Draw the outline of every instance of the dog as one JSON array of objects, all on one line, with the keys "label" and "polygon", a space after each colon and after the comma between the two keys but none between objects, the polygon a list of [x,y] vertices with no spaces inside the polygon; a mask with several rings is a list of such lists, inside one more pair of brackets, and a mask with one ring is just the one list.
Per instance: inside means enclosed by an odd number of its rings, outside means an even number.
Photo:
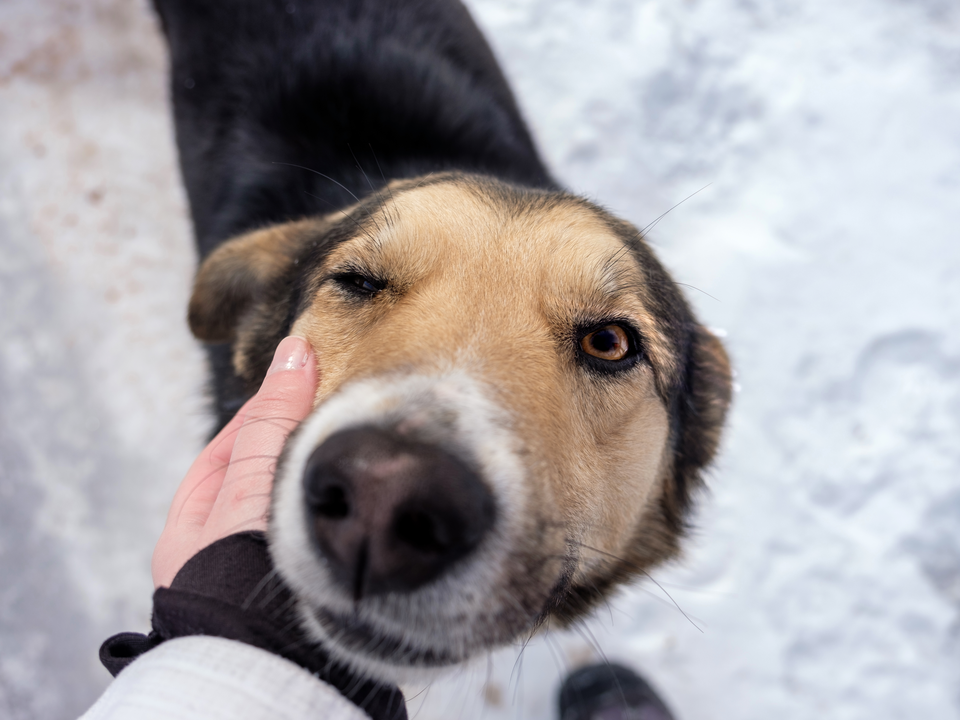
[{"label": "dog", "polygon": [[560,188],[542,162],[506,82],[484,38],[459,0],[154,0],[169,47],[177,144],[201,261],[188,311],[192,333],[209,346],[218,423],[221,427],[258,388],[278,342],[289,333],[304,336],[315,350],[320,380],[314,412],[291,435],[278,465],[268,534],[273,562],[295,594],[305,630],[337,659],[367,677],[407,683],[515,640],[545,624],[562,626],[582,618],[615,588],[679,553],[693,497],[716,450],[730,399],[730,366],[722,344],[698,320],[635,226]]}]

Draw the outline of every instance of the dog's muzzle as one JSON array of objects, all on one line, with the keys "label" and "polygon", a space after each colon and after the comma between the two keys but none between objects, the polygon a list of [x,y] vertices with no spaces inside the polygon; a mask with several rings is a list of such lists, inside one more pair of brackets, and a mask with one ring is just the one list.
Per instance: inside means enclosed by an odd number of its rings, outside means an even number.
[{"label": "dog's muzzle", "polygon": [[322,403],[290,439],[276,480],[270,523],[270,548],[276,567],[295,594],[306,629],[338,659],[367,674],[400,680],[406,668],[440,667],[461,661],[478,651],[509,640],[534,621],[543,597],[524,594],[520,569],[543,564],[527,559],[524,538],[539,537],[532,523],[530,488],[510,416],[497,403],[492,390],[463,371],[435,374],[402,374],[358,380],[341,388]]},{"label": "dog's muzzle", "polygon": [[495,502],[479,475],[460,458],[437,445],[412,439],[393,430],[367,425],[336,432],[320,444],[310,456],[303,473],[304,503],[311,537],[337,584],[357,602],[364,597],[394,592],[410,592],[434,579],[477,547],[495,521]]}]

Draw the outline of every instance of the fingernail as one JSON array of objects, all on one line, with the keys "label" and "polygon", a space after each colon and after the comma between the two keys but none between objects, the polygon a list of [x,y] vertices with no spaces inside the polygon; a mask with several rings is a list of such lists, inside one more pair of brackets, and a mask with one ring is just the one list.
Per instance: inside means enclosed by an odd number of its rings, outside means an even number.
[{"label": "fingernail", "polygon": [[302,369],[306,365],[309,355],[310,349],[306,340],[298,336],[288,336],[279,344],[267,373],[268,376],[278,372]]}]

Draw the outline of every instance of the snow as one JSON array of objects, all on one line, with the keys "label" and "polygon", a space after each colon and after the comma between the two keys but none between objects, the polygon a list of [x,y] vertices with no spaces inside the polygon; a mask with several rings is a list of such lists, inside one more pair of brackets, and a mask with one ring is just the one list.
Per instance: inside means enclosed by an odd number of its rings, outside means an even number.
[{"label": "snow", "polygon": [[[785,0],[774,4],[739,0],[471,0],[468,4],[499,55],[543,152],[562,181],[644,227],[675,205],[650,231],[650,238],[708,325],[724,329],[740,385],[727,435],[685,559],[617,597],[584,627],[495,653],[410,696],[416,718],[553,718],[555,689],[567,669],[604,656],[637,667],[661,690],[680,718],[960,718],[960,128],[960,6],[951,0]],[[149,611],[149,556],[173,488],[201,443],[205,428],[202,357],[183,321],[194,259],[166,105],[163,48],[146,4],[104,0],[5,0],[0,15],[0,467],[0,717],[67,719],[86,707],[110,679],[96,661],[96,646],[109,632],[146,627]]]}]

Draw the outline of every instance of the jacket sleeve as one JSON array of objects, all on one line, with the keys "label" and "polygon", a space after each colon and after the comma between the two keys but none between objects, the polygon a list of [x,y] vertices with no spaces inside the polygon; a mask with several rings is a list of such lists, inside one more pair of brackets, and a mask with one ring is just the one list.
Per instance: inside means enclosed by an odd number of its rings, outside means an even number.
[{"label": "jacket sleeve", "polygon": [[[263,532],[246,532],[223,538],[197,553],[178,573],[169,587],[155,591],[151,633],[121,633],[106,640],[99,651],[102,664],[117,678],[115,684],[124,699],[125,707],[136,701],[133,692],[143,692],[155,705],[164,691],[170,694],[168,702],[179,703],[192,692],[200,699],[224,693],[230,688],[247,688],[261,688],[267,701],[285,703],[287,695],[272,693],[255,672],[249,673],[230,659],[230,653],[287,677],[313,682],[318,693],[338,692],[339,699],[352,705],[356,715],[330,715],[334,718],[369,717],[375,720],[407,720],[406,706],[400,689],[359,676],[330,657],[322,646],[303,632],[295,598],[273,567]],[[308,717],[304,715],[279,715],[279,705],[272,705],[271,712],[278,717]],[[135,685],[127,675],[137,667]],[[202,689],[203,682],[212,683],[209,692]],[[164,678],[162,682],[151,680],[151,675]],[[200,653],[194,658],[187,657],[192,650]],[[254,713],[234,717],[262,717]],[[250,713],[260,707],[251,702]],[[181,717],[178,710],[167,717]],[[311,713],[309,717],[327,717]]]},{"label": "jacket sleeve", "polygon": [[168,640],[138,658],[123,671],[81,720],[305,720],[369,720],[369,716],[336,689],[293,662],[243,642],[218,637],[197,635]]}]

